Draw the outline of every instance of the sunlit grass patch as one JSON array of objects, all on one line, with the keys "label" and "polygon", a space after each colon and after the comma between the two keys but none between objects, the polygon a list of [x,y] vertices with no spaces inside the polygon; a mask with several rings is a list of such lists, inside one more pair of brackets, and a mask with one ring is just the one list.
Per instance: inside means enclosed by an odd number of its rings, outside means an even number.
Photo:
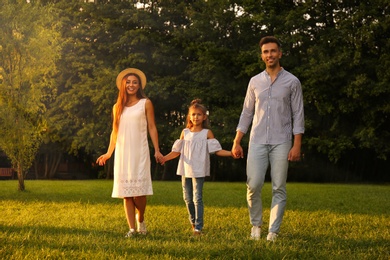
[{"label": "sunlit grass patch", "polygon": [[246,183],[220,183],[206,182],[204,187],[205,221],[204,233],[200,238],[193,237],[182,195],[180,182],[154,182],[154,195],[149,197],[146,215],[146,222],[149,233],[145,236],[139,235],[130,239],[124,239],[127,227],[121,200],[111,198],[112,181],[96,180],[92,181],[26,181],[27,192],[17,192],[17,181],[0,181],[0,259],[7,259],[389,259],[390,246],[389,185],[356,185],[288,183],[288,203],[279,239],[274,243],[267,243],[266,238],[271,196],[270,184],[266,183],[263,193],[264,207],[264,223],[260,242],[249,240],[250,225],[246,203]]}]

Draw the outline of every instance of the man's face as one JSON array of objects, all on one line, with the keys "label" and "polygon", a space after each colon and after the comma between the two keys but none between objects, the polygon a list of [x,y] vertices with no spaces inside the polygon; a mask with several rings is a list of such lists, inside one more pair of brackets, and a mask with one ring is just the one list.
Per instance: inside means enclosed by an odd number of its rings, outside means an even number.
[{"label": "man's face", "polygon": [[263,44],[261,48],[261,57],[264,62],[265,63],[267,68],[274,68],[278,66],[279,66],[279,61],[282,55],[282,53],[280,49],[276,43],[265,43],[267,44]]}]

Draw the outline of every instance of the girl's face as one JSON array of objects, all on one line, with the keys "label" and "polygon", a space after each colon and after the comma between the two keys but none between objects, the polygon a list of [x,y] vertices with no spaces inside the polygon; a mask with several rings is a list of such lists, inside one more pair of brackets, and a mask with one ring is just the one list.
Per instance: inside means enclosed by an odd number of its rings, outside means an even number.
[{"label": "girl's face", "polygon": [[207,115],[203,113],[201,109],[195,108],[190,108],[189,113],[190,120],[194,126],[201,126],[206,119],[207,119]]},{"label": "girl's face", "polygon": [[129,75],[126,79],[125,90],[126,88],[126,93],[129,95],[135,95],[138,91],[140,87],[140,85],[139,81],[137,77],[133,75]]}]

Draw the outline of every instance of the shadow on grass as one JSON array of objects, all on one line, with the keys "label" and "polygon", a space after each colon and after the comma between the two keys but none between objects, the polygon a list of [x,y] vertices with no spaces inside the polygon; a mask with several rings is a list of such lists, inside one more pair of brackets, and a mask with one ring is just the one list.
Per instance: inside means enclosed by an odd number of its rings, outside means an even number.
[{"label": "shadow on grass", "polygon": [[[316,235],[310,235],[299,233],[294,234],[289,234],[284,236],[280,236],[278,240],[274,243],[275,245],[282,244],[287,245],[285,252],[288,253],[288,259],[351,259],[352,254],[358,259],[389,259],[390,254],[389,253],[390,247],[387,239],[381,237],[377,237],[373,239],[365,239],[361,238],[357,239],[348,238],[348,234],[344,234],[328,235],[324,234]],[[268,246],[273,247],[272,243]],[[314,251],[313,248],[319,248]],[[276,250],[280,250],[279,246]]]},{"label": "shadow on grass", "polygon": [[[137,235],[131,238],[125,238],[123,233],[112,231],[62,227],[32,226],[10,226],[0,225],[0,235],[9,238],[2,241],[2,250],[0,250],[0,257],[6,257],[11,256],[15,253],[21,255],[28,256],[29,252],[34,252],[34,258],[39,259],[47,258],[54,259],[72,259],[80,257],[84,259],[95,259],[94,257],[101,259],[112,259],[116,258],[125,259],[141,257],[137,259],[145,259],[151,256],[162,256],[162,259],[191,259],[198,256],[202,259],[233,259],[228,256],[236,256],[235,259],[239,259],[251,257],[260,257],[261,253],[258,249],[259,245],[250,241],[239,247],[235,247],[230,243],[222,244],[216,247],[213,237],[194,238],[194,237],[182,232],[173,233],[158,229],[146,235]],[[127,254],[132,257],[126,257]]]},{"label": "shadow on grass", "polygon": [[[387,214],[390,207],[390,185],[384,185],[313,184],[306,183],[287,183],[287,189],[288,195],[287,210],[316,211],[324,210],[344,214],[356,214],[379,215]],[[22,192],[17,191],[17,180],[13,181],[2,181],[0,187],[0,197],[4,200],[23,202],[36,201],[60,203],[76,202],[92,204],[119,204],[118,199],[111,198],[112,186],[111,180],[65,181],[26,181],[26,191]],[[205,182],[203,200],[206,207],[224,208],[229,207],[246,208],[246,184],[242,182]],[[175,206],[184,206],[180,181],[153,181],[154,195],[148,197],[148,204],[152,205]],[[271,202],[272,192],[270,183],[265,183],[262,194],[263,205],[264,209],[269,209]]]}]

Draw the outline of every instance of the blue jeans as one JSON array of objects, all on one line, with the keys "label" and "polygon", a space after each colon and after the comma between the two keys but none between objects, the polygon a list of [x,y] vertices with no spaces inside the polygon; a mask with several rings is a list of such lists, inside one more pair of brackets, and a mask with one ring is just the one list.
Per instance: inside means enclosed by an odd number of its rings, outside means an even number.
[{"label": "blue jeans", "polygon": [[262,203],[261,194],[264,183],[266,173],[269,166],[271,166],[272,194],[272,199],[270,215],[269,232],[279,233],[285,209],[287,196],[286,189],[286,184],[288,168],[288,154],[292,146],[292,141],[276,145],[262,145],[250,143],[249,145],[247,163],[247,199],[250,221],[253,226],[262,226]]},{"label": "blue jeans", "polygon": [[198,178],[186,178],[182,175],[182,179],[183,197],[188,211],[190,223],[198,230],[201,231],[203,227],[203,220],[204,208],[202,196],[203,192],[203,186],[205,178],[204,177]]}]

